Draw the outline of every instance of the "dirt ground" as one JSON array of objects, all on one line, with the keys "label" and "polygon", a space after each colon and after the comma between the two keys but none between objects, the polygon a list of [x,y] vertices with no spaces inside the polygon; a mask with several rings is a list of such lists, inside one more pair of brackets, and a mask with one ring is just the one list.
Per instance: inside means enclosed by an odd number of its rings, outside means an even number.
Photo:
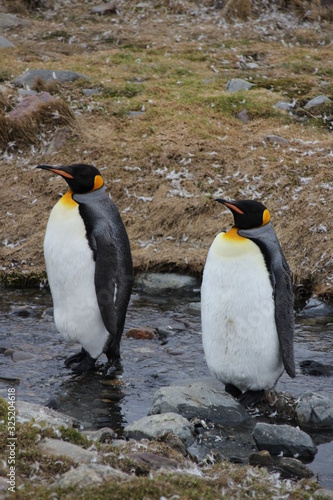
[{"label": "dirt ground", "polygon": [[[59,165],[82,162],[96,165],[101,171],[108,189],[119,208],[130,238],[135,270],[176,271],[201,274],[208,249],[215,235],[233,224],[230,212],[214,201],[214,197],[259,199],[270,209],[273,225],[289,263],[299,294],[316,294],[329,299],[333,296],[332,223],[333,158],[330,109],[305,111],[303,106],[309,99],[324,94],[333,100],[331,24],[325,20],[309,19],[281,9],[268,10],[244,20],[237,17],[226,19],[217,4],[190,2],[115,2],[116,10],[108,15],[93,14],[90,10],[102,1],[56,1],[37,11],[27,11],[20,3],[0,1],[0,14],[15,10],[19,17],[29,21],[28,25],[10,28],[0,33],[14,43],[14,49],[0,49],[0,93],[13,109],[22,98],[12,81],[27,69],[58,69],[78,71],[90,79],[65,84],[49,92],[65,101],[74,114],[72,127],[42,126],[34,144],[10,144],[2,148],[0,159],[0,224],[1,280],[9,284],[38,283],[45,275],[43,239],[49,212],[66,188],[64,181],[34,167],[40,163]],[[226,83],[232,78],[244,78],[256,84],[250,91],[233,94],[226,92]],[[294,104],[294,114],[272,108],[280,100]],[[86,97],[84,89],[97,89],[98,93]],[[248,122],[236,115],[247,110]],[[275,141],[266,136],[279,136]]]}]

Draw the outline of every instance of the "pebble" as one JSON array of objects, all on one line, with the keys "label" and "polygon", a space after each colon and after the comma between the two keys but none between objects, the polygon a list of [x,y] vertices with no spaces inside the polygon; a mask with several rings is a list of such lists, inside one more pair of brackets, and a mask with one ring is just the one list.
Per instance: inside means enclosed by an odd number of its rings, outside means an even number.
[{"label": "pebble", "polygon": [[235,92],[243,90],[248,90],[254,86],[254,84],[242,79],[237,78],[235,79],[231,79],[231,80],[227,82],[226,90],[229,92]]},{"label": "pebble", "polygon": [[253,433],[254,440],[259,450],[268,450],[273,455],[278,455],[281,453],[286,456],[306,458],[307,459],[313,458],[317,452],[317,448],[314,444],[310,436],[301,430],[289,425],[281,425],[269,424],[258,422],[255,427]]},{"label": "pebble", "polygon": [[143,418],[124,428],[124,433],[125,437],[138,440],[145,439],[155,439],[166,434],[172,433],[176,435],[187,445],[193,444],[194,438],[194,426],[185,418],[175,413],[170,412],[160,415],[151,415]]},{"label": "pebble", "polygon": [[300,397],[296,407],[296,414],[299,425],[303,428],[320,429],[333,429],[333,401],[321,395],[310,392],[306,392]]},{"label": "pebble", "polygon": [[326,103],[333,102],[328,97],[324,95],[320,95],[308,101],[304,107],[304,109],[311,109],[315,107],[319,106]]}]

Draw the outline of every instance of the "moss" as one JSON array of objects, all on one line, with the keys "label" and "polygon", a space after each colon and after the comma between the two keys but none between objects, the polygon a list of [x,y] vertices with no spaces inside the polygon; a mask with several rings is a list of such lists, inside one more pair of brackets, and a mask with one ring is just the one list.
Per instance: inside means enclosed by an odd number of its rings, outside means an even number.
[{"label": "moss", "polygon": [[64,426],[60,426],[59,428],[63,440],[75,444],[84,448],[88,448],[93,443],[87,437],[75,429],[70,427],[66,428]]}]

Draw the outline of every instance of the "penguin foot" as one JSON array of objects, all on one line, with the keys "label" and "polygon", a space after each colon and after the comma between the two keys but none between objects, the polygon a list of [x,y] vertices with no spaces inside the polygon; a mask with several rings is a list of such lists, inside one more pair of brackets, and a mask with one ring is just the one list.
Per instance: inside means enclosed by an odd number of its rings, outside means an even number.
[{"label": "penguin foot", "polygon": [[260,390],[256,391],[249,390],[247,391],[246,391],[237,398],[240,403],[246,408],[252,406],[261,402],[264,397],[265,393],[265,391],[264,390]]},{"label": "penguin foot", "polygon": [[226,384],[225,385],[225,391],[229,394],[235,398],[239,398],[241,396],[242,392],[242,391],[232,384],[228,383]]},{"label": "penguin foot", "polygon": [[119,358],[115,360],[109,360],[105,367],[106,367],[105,376],[108,377],[113,378],[119,375],[123,372],[123,369]]},{"label": "penguin foot", "polygon": [[72,369],[73,373],[82,374],[95,369],[95,365],[96,359],[92,358],[86,350],[82,348],[80,352],[73,355],[69,357],[65,360],[65,366]]}]

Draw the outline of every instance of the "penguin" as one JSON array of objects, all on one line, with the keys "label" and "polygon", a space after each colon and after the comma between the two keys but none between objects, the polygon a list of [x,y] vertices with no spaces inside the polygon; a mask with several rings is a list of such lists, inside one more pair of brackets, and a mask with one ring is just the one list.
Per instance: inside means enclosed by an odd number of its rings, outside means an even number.
[{"label": "penguin", "polygon": [[48,279],[54,306],[54,318],[57,329],[66,340],[81,343],[82,350],[66,359],[64,364],[79,375],[94,369],[96,360],[104,352],[110,363],[117,366],[120,359],[120,343],[133,282],[133,267],[129,241],[127,233],[116,205],[106,194],[103,178],[95,166],[84,164],[73,164],[68,166],[37,165],[37,168],[46,170],[62,177],[70,188],[53,207],[47,225],[44,242],[44,254]]},{"label": "penguin", "polygon": [[205,358],[211,374],[225,384],[225,390],[240,401],[246,408],[262,401],[266,391],[273,389],[285,369],[291,378],[295,378],[294,343],[294,301],[290,270],[270,221],[271,217],[267,208],[260,202],[253,200],[230,201],[223,199],[215,199],[233,212],[234,224],[231,229],[216,236],[209,250],[204,268],[201,289],[201,308],[202,336]]}]

